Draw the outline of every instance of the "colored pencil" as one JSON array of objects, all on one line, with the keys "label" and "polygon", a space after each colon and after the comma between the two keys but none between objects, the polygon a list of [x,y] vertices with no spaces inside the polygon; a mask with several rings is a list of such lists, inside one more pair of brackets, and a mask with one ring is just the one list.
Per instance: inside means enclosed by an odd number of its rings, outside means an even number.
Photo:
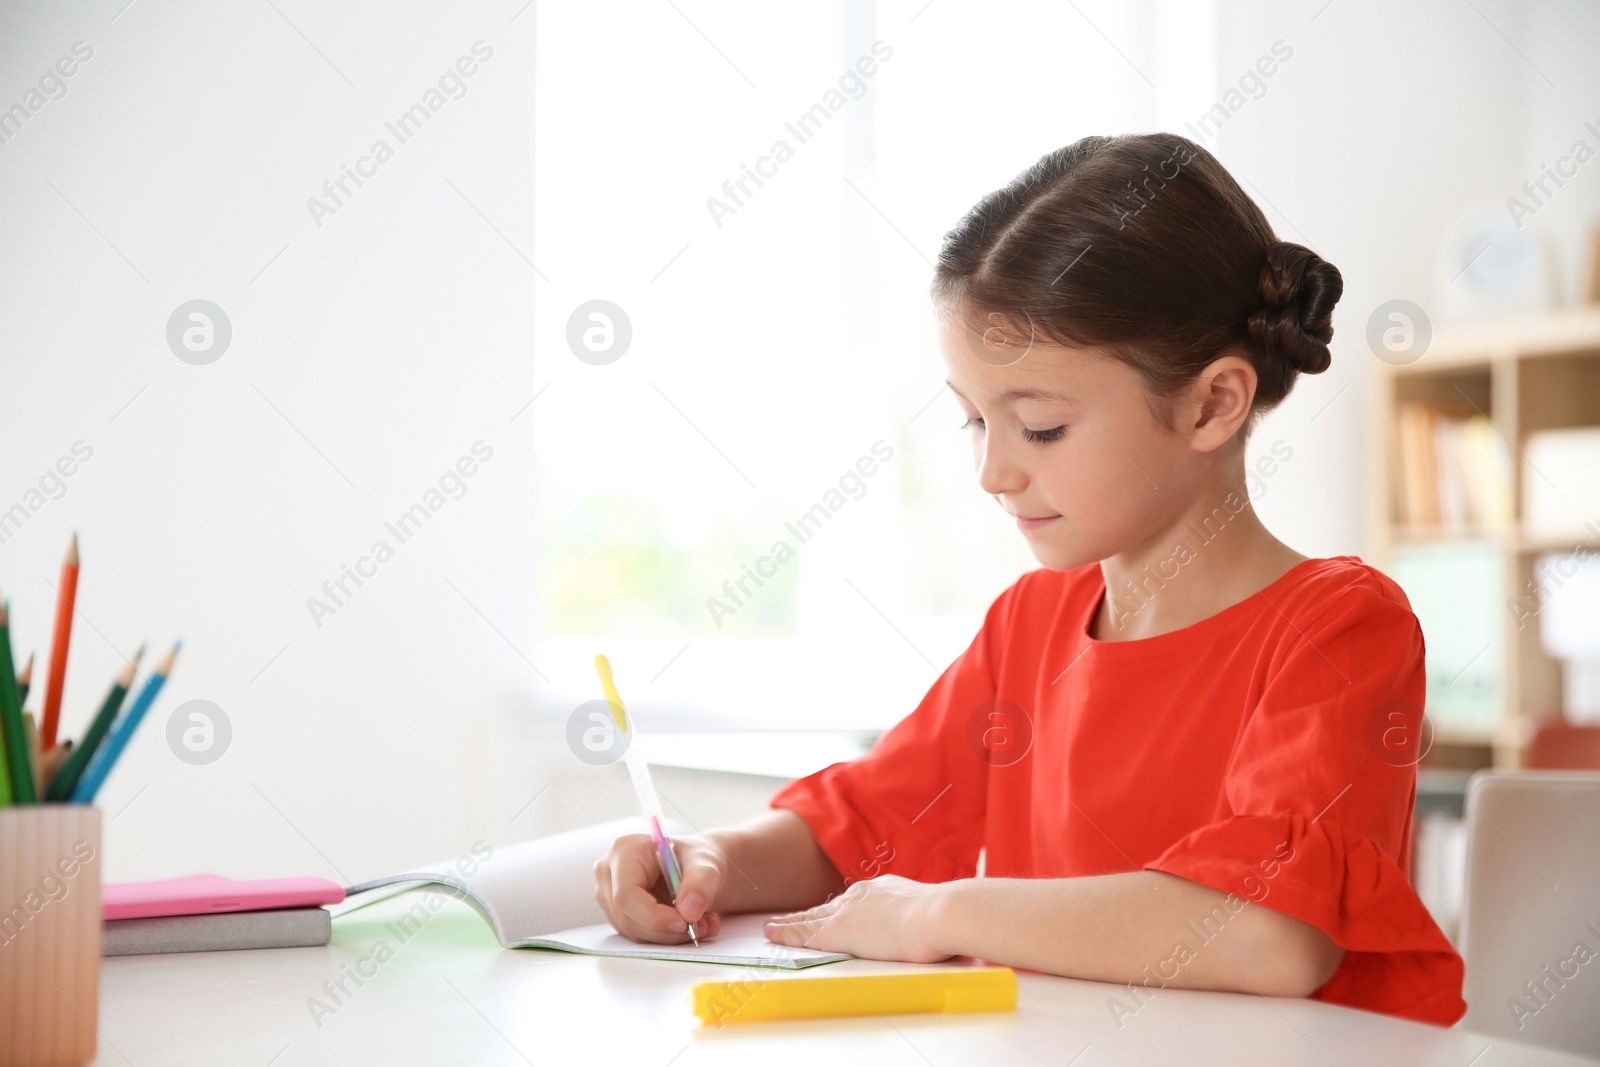
[{"label": "colored pencil", "polygon": [[42,795],[43,785],[40,779],[41,757],[38,731],[33,713],[25,710],[22,714],[31,777],[36,796]]},{"label": "colored pencil", "polygon": [[70,755],[74,746],[73,739],[65,739],[53,749],[45,750],[41,749],[40,758],[39,792],[41,796],[45,794],[49,782]]},{"label": "colored pencil", "polygon": [[41,732],[41,746],[47,750],[56,746],[58,724],[75,604],[75,596],[79,573],[79,554],[77,536],[74,532],[62,565],[48,677],[42,709]]},{"label": "colored pencil", "polygon": [[109,736],[93,758],[71,794],[71,801],[75,803],[91,803],[93,799],[170,674],[177,655],[183,644],[179,640],[169,654],[149,677],[125,713],[118,716]]},{"label": "colored pencil", "polygon": [[10,806],[14,800],[10,779],[8,747],[5,743],[4,730],[0,728],[0,807]]},{"label": "colored pencil", "polygon": [[34,784],[34,796],[39,797],[45,792],[38,783],[38,724],[34,720],[34,712],[22,712],[22,736],[27,742],[27,776]]},{"label": "colored pencil", "polygon": [[33,785],[32,772],[28,759],[28,747],[23,723],[14,663],[12,658],[9,627],[9,603],[0,603],[0,724],[3,728],[12,801],[19,805],[36,803],[38,798]]},{"label": "colored pencil", "polygon": [[[681,872],[670,840],[665,833],[659,797],[641,753],[630,736],[623,756],[639,803],[647,821],[657,848],[659,862],[675,905],[681,881]],[[615,684],[609,660],[604,654],[597,654],[595,662],[604,694],[620,732],[625,735],[633,733],[633,728]],[[697,933],[692,922],[686,929],[693,943],[699,945]]]},{"label": "colored pencil", "polygon": [[46,799],[52,801],[66,801],[71,795],[90,760],[106,735],[127,693],[144,650],[142,645],[135,656],[119,675],[81,742],[75,748],[61,768],[52,778],[46,791]]},{"label": "colored pencil", "polygon": [[35,656],[31,652],[28,659],[17,678],[19,693],[19,703],[25,705],[30,689]]}]

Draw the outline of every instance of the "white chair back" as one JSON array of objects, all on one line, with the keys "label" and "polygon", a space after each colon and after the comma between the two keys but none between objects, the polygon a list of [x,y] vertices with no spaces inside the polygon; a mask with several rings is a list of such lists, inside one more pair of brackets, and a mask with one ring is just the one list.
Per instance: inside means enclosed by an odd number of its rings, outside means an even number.
[{"label": "white chair back", "polygon": [[1465,962],[1466,1029],[1556,1049],[1600,1057],[1600,772],[1482,772],[1473,776],[1467,791],[1467,875],[1460,946]]}]

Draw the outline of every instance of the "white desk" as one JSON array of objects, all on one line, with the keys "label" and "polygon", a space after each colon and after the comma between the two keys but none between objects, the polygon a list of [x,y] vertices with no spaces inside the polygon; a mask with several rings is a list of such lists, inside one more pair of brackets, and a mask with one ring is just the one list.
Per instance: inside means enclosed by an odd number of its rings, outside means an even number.
[{"label": "white desk", "polygon": [[[968,1064],[1212,1064],[1239,1067],[1422,1065],[1436,1067],[1596,1063],[1528,1047],[1307,1001],[1164,990],[1118,1029],[1106,1004],[1118,987],[1022,973],[1018,1012],[959,1016],[901,1016],[701,1028],[688,1010],[686,988],[695,981],[740,973],[722,966],[596,958],[551,952],[501,950],[477,914],[453,900],[403,945],[385,926],[404,906],[403,897],[336,920],[333,942],[326,947],[107,959],[102,973],[99,1064],[292,1067],[316,1064],[628,1064],[632,1067],[870,1063],[880,1067]],[[307,1004],[340,969],[367,956],[380,937],[396,950],[390,959],[317,1025]],[[827,966],[828,973],[868,971],[896,965],[853,961]]]}]

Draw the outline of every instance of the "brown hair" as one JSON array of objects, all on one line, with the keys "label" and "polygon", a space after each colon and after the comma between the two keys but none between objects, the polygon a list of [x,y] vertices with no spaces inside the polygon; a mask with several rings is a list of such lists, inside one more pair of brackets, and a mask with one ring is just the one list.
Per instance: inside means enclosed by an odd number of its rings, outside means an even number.
[{"label": "brown hair", "polygon": [[[1285,397],[1300,372],[1319,374],[1330,364],[1331,313],[1344,288],[1339,270],[1302,245],[1277,240],[1264,215],[1213,155],[1185,137],[1162,133],[1087,137],[1048,154],[1004,187],[982,198],[944,238],[932,288],[936,301],[972,322],[993,315],[1024,337],[1040,337],[1061,345],[1098,347],[1137,370],[1154,398],[1165,401],[1193,382],[1208,364],[1232,346],[1252,362],[1259,378],[1248,427]],[[1159,403],[1152,408],[1171,429],[1169,406]]]}]

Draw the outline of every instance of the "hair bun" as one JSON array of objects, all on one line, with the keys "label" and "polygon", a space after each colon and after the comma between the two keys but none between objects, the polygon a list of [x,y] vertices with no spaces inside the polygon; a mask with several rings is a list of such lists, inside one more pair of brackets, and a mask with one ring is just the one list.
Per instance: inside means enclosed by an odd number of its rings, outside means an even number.
[{"label": "hair bun", "polygon": [[1250,337],[1262,346],[1266,355],[1282,359],[1295,371],[1313,374],[1324,372],[1332,362],[1328,344],[1333,335],[1331,314],[1344,289],[1340,271],[1303,245],[1281,241],[1269,246],[1257,285],[1263,305],[1248,316],[1247,326]]}]

